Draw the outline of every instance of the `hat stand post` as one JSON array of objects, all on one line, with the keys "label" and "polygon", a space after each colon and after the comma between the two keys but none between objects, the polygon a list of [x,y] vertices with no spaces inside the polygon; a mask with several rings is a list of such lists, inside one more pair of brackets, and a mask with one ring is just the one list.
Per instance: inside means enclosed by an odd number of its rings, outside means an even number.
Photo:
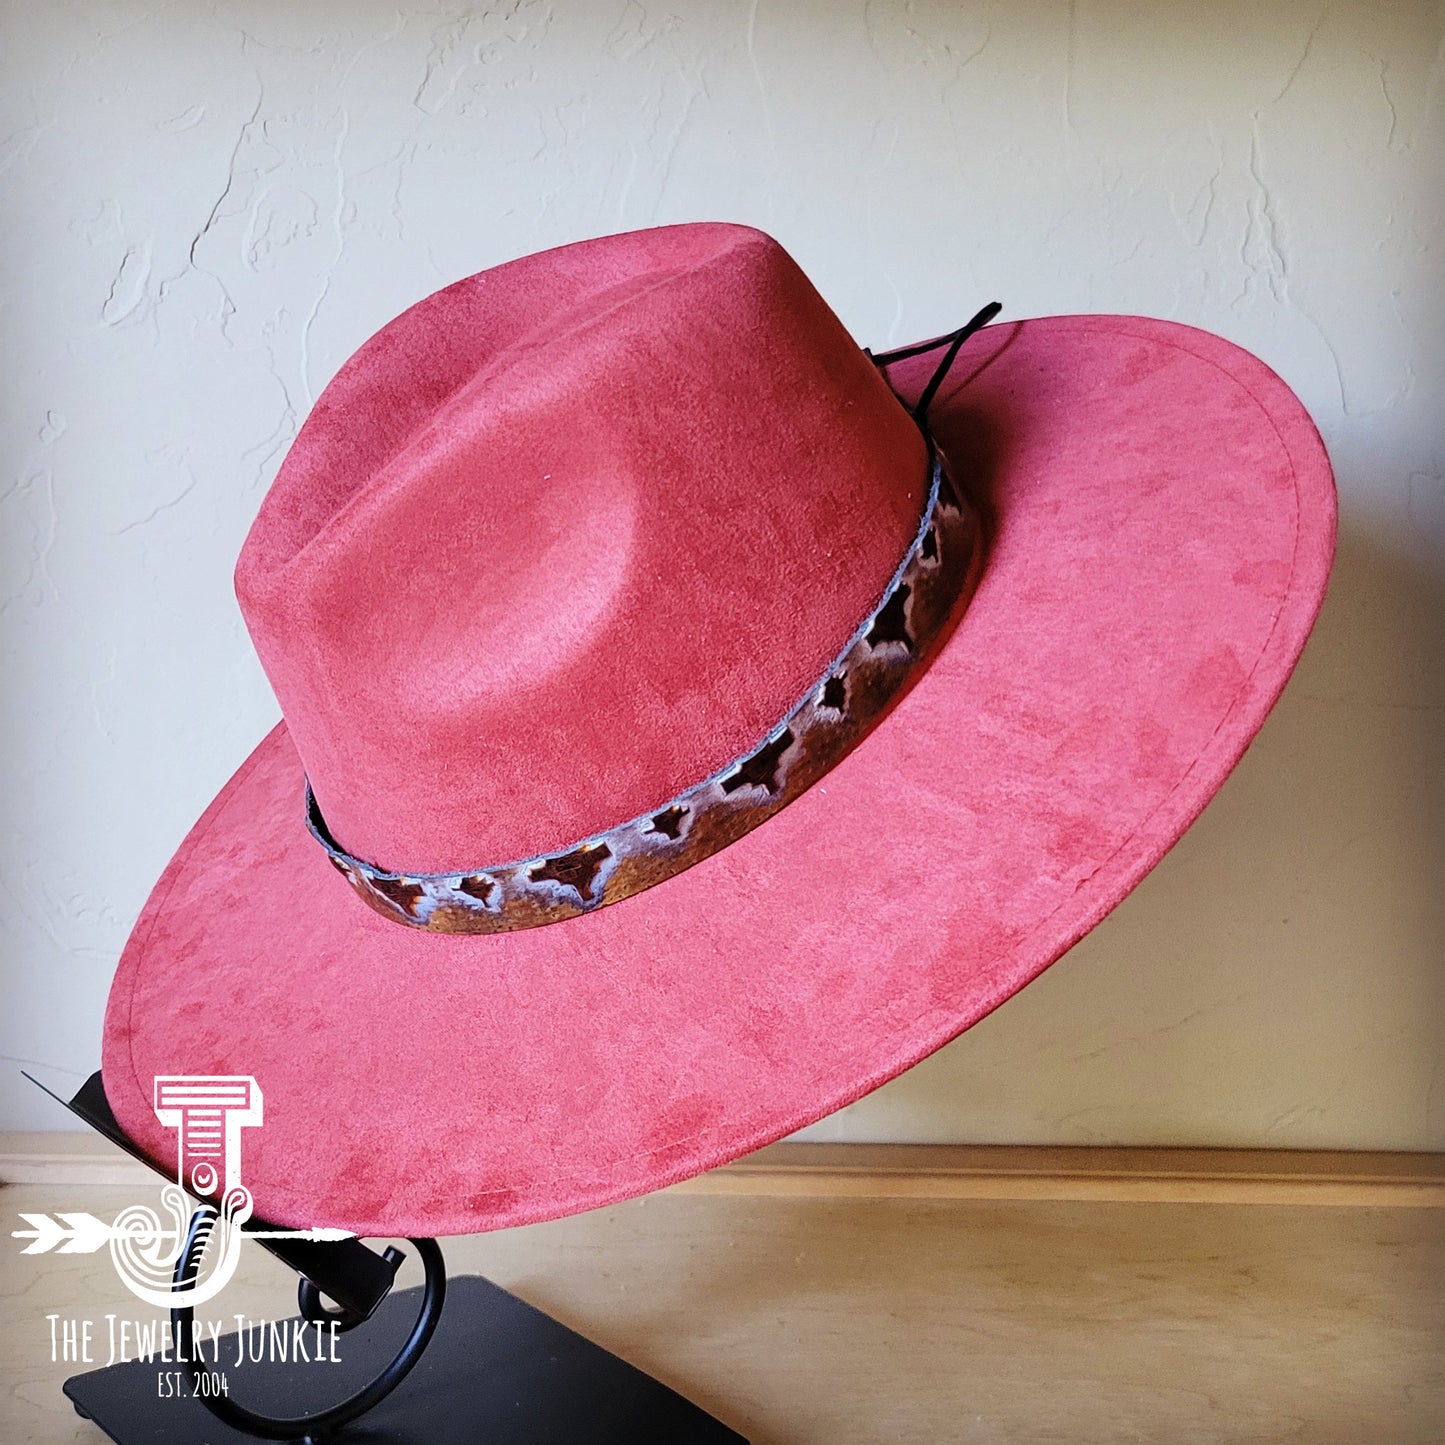
[{"label": "hat stand post", "polygon": [[[241,1229],[299,1275],[297,1316],[274,1322],[237,1321],[243,1328],[217,1339],[207,1330],[193,1360],[180,1344],[167,1358],[133,1359],[71,1377],[63,1385],[77,1412],[121,1445],[243,1445],[256,1440],[289,1441],[296,1445],[343,1445],[354,1436],[359,1445],[628,1445],[654,1441],[674,1445],[747,1445],[744,1438],[660,1382],[484,1278],[462,1275],[448,1281],[441,1251],[435,1239],[411,1239],[426,1274],[422,1287],[392,1291],[404,1253],[393,1247],[379,1253],[358,1239],[316,1240],[273,1234],[268,1223],[251,1217]],[[65,1105],[103,1136],[154,1168],[116,1122],[96,1072]],[[202,1200],[191,1216],[172,1287],[194,1278],[216,1217],[214,1205]],[[171,1310],[173,1341],[197,1340],[192,1309]],[[341,1403],[319,1409],[313,1402],[322,1392]],[[298,1336],[309,1344],[304,1356],[293,1347]]]},{"label": "hat stand post", "polygon": [[[199,1358],[189,1360],[190,1392],[222,1423],[260,1440],[297,1442],[301,1445],[325,1445],[341,1427],[360,1418],[392,1392],[422,1357],[440,1320],[446,1289],[445,1263],[435,1239],[412,1239],[425,1268],[425,1283],[419,1316],[397,1355],[370,1381],[341,1403],[309,1415],[281,1417],[255,1412],[213,1388],[218,1375]],[[178,1291],[198,1273],[208,1240],[210,1224],[219,1216],[211,1206],[202,1204],[193,1213],[184,1246],[176,1262],[173,1286]],[[313,1282],[302,1276],[298,1289],[300,1316],[313,1325],[335,1324],[338,1330],[353,1328],[364,1320],[343,1310],[332,1318]],[[188,1306],[171,1310],[173,1339],[194,1339],[194,1309]],[[386,1254],[399,1256],[401,1252],[389,1249]]]}]

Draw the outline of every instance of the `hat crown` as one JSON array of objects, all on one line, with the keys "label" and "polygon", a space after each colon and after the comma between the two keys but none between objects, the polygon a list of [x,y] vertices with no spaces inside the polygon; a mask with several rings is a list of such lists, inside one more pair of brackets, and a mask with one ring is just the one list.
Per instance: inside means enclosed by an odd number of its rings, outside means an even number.
[{"label": "hat crown", "polygon": [[244,615],[332,834],[347,851],[397,873],[457,870],[554,851],[658,805],[757,745],[828,665],[885,589],[916,528],[928,480],[926,448],[910,416],[779,244],[747,227],[699,223],[563,246],[483,272],[424,299],[369,340],[326,387],[277,475],[242,551],[235,579]]}]

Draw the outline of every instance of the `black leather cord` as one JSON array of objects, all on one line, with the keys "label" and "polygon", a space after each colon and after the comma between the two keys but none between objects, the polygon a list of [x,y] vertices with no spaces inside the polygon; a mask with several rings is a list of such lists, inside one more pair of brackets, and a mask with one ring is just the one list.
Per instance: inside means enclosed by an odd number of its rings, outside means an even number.
[{"label": "black leather cord", "polygon": [[885,367],[897,361],[946,347],[947,351],[932,374],[912,412],[920,426],[924,425],[929,407],[966,341],[995,318],[1002,309],[1001,303],[991,302],[982,308],[961,328],[936,339],[876,355],[868,353],[876,366]]}]

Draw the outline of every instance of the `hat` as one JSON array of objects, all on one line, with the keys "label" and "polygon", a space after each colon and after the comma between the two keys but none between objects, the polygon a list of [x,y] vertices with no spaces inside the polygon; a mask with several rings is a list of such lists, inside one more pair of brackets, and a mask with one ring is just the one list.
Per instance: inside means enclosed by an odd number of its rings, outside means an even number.
[{"label": "hat", "polygon": [[569,1214],[678,1181],[802,1127],[905,1070],[1006,1000],[1102,919],[1165,853],[1224,781],[1282,689],[1320,606],[1332,554],[1336,511],[1329,462],[1303,407],[1269,368],[1225,340],[1178,324],[1127,316],[1069,316],[1005,323],[876,357],[859,348],[778,243],[745,226],[695,223],[591,240],[487,269],[418,303],[364,344],[325,389],[283,463],[239,557],[236,593],[283,715],[183,841],[146,905],[120,961],[104,1022],[103,1087],[120,1125],[158,1160],[171,1151],[151,1104],[156,1075],[253,1075],[266,1091],[267,1123],[248,1144],[246,1185],[268,1220],[392,1236],[471,1232]]}]

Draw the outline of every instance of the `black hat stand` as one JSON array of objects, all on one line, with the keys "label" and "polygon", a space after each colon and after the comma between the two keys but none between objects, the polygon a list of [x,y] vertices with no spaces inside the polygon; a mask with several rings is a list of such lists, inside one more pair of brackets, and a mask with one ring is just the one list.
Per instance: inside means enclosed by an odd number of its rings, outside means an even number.
[{"label": "black hat stand", "polygon": [[[120,1445],[240,1445],[256,1440],[289,1441],[304,1445],[477,1445],[746,1445],[744,1438],[648,1375],[485,1279],[464,1275],[449,1282],[436,1240],[411,1239],[426,1272],[423,1287],[393,1293],[392,1286],[404,1254],[391,1246],[379,1254],[358,1239],[327,1241],[260,1237],[256,1241],[299,1274],[299,1315],[285,1323],[287,1340],[330,1341],[329,1324],[345,1339],[338,1362],[267,1358],[263,1325],[225,1336],[194,1360],[131,1360],[71,1377],[63,1387],[76,1409]],[[114,1119],[96,1072],[66,1106],[116,1145],[150,1165]],[[215,1216],[213,1206],[203,1201],[194,1212],[175,1272],[177,1282],[195,1271]],[[172,1310],[173,1337],[181,1342],[193,1339],[191,1311]],[[311,1403],[322,1383],[338,1404],[320,1409]],[[252,1218],[243,1231],[261,1234],[271,1226]]]}]

